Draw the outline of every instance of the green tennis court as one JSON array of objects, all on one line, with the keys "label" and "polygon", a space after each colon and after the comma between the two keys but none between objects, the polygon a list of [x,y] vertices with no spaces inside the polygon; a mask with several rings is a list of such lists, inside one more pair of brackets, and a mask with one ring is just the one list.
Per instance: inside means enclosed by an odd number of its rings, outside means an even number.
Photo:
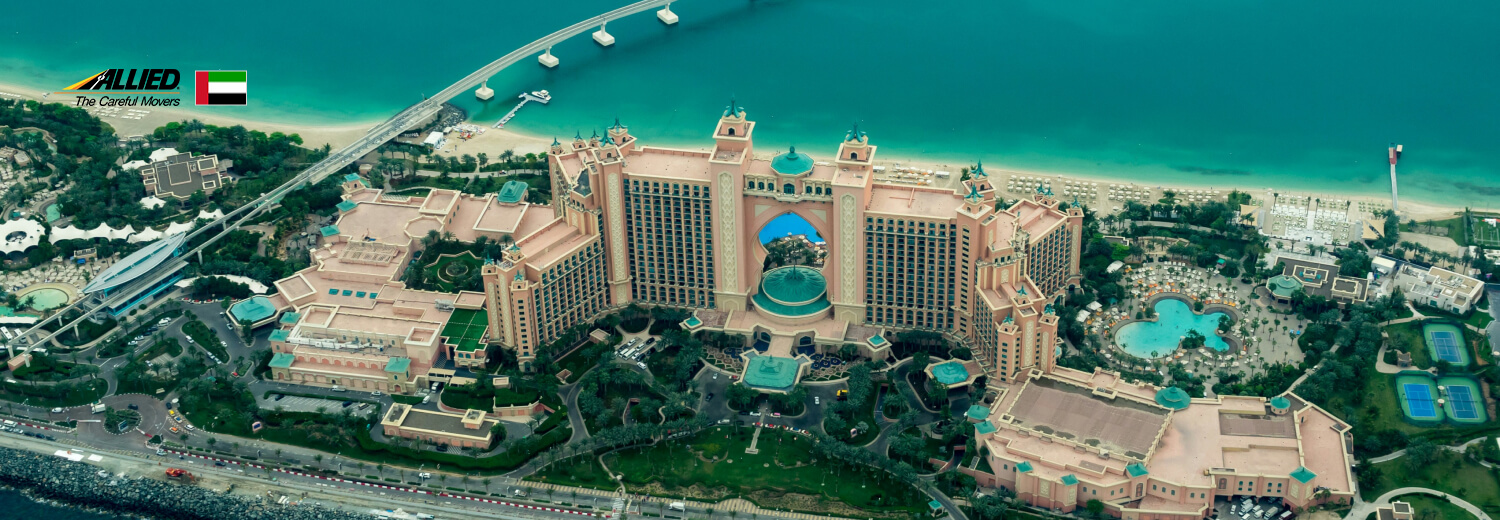
[{"label": "green tennis court", "polygon": [[472,351],[484,348],[480,342],[488,325],[487,314],[480,310],[457,309],[452,312],[449,321],[445,324],[441,335],[447,337],[449,343],[454,344],[456,349],[462,351]]},{"label": "green tennis court", "polygon": [[1463,368],[1471,365],[1471,359],[1464,341],[1463,331],[1456,326],[1450,323],[1440,321],[1423,323],[1423,336],[1433,359],[1445,361],[1455,368]]}]

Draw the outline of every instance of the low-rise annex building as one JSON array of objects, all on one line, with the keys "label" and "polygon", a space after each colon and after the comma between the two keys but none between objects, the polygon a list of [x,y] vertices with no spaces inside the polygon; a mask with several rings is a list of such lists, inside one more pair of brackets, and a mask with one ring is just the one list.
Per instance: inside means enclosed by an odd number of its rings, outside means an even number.
[{"label": "low-rise annex building", "polygon": [[1111,514],[1127,520],[1195,520],[1211,515],[1215,498],[1241,496],[1274,497],[1296,508],[1353,498],[1351,426],[1291,393],[1273,398],[1230,396],[1195,400],[1179,389],[1124,382],[1117,374],[1102,370],[1088,373],[1060,367],[1050,371],[1031,370],[1014,381],[990,385],[1001,393],[981,419],[969,414],[976,423],[976,445],[986,454],[987,472],[974,465],[959,470],[976,478],[981,485],[1009,487],[1028,504],[1070,512],[1083,507],[1090,500],[1100,500]]},{"label": "low-rise annex building", "polygon": [[492,428],[497,424],[496,420],[487,418],[484,410],[466,410],[462,413],[453,413],[415,409],[408,404],[392,404],[381,420],[382,433],[387,437],[415,439],[432,444],[467,448],[488,449],[493,439]]},{"label": "low-rise annex building", "polygon": [[169,197],[185,200],[198,191],[210,194],[224,186],[229,177],[220,171],[221,165],[216,155],[208,155],[192,156],[189,151],[160,157],[154,152],[150,162],[136,170],[140,174],[148,196]]},{"label": "low-rise annex building", "polygon": [[399,277],[422,248],[422,239],[432,232],[453,234],[456,239],[471,242],[481,236],[497,241],[514,236],[545,249],[555,236],[532,237],[556,226],[557,219],[546,207],[534,207],[524,200],[525,189],[502,190],[503,199],[495,195],[473,196],[449,190],[433,190],[424,197],[389,195],[370,187],[357,175],[349,175],[343,184],[344,196],[336,223],[324,228],[322,242],[312,253],[313,266],[275,283],[276,295],[237,304],[232,311],[265,320],[265,305],[274,309],[278,330],[272,332],[272,379],[322,387],[340,386],[356,390],[410,393],[431,384],[471,375],[471,370],[484,368],[489,363],[483,347],[491,342],[488,324],[484,320],[485,295],[477,292],[446,293],[408,289]]}]

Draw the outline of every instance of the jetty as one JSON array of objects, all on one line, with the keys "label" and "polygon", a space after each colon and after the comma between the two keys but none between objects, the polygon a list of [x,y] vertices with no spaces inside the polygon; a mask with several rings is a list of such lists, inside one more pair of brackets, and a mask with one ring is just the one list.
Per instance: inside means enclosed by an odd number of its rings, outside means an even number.
[{"label": "jetty", "polygon": [[548,104],[551,98],[549,93],[545,90],[536,92],[523,92],[518,97],[522,100],[493,126],[497,129],[502,128],[528,103],[534,101],[544,104]]}]

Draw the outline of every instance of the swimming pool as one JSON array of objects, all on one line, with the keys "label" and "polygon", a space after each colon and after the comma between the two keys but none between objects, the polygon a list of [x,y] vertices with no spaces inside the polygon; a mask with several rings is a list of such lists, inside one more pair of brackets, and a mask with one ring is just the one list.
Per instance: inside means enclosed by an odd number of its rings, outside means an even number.
[{"label": "swimming pool", "polygon": [[1140,358],[1158,358],[1168,356],[1177,349],[1181,339],[1190,330],[1196,330],[1204,336],[1206,346],[1218,352],[1227,352],[1230,346],[1217,332],[1219,318],[1227,314],[1222,312],[1212,312],[1200,315],[1193,312],[1187,303],[1177,299],[1165,298],[1153,305],[1159,317],[1155,322],[1138,321],[1126,324],[1117,330],[1115,341],[1125,352]]},{"label": "swimming pool", "polygon": [[63,291],[58,289],[45,287],[22,294],[18,295],[18,299],[23,302],[30,298],[31,302],[28,308],[37,311],[45,311],[55,309],[63,306],[67,304],[69,300],[69,295]]}]

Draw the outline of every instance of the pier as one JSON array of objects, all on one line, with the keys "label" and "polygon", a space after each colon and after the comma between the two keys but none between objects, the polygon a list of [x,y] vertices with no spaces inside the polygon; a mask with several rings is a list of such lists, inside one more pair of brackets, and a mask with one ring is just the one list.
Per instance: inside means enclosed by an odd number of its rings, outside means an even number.
[{"label": "pier", "polygon": [[534,101],[547,105],[550,101],[550,96],[546,97],[537,96],[530,93],[524,92],[517,97],[523,99],[493,126],[496,129],[503,128],[519,111],[523,107],[529,102]]}]

